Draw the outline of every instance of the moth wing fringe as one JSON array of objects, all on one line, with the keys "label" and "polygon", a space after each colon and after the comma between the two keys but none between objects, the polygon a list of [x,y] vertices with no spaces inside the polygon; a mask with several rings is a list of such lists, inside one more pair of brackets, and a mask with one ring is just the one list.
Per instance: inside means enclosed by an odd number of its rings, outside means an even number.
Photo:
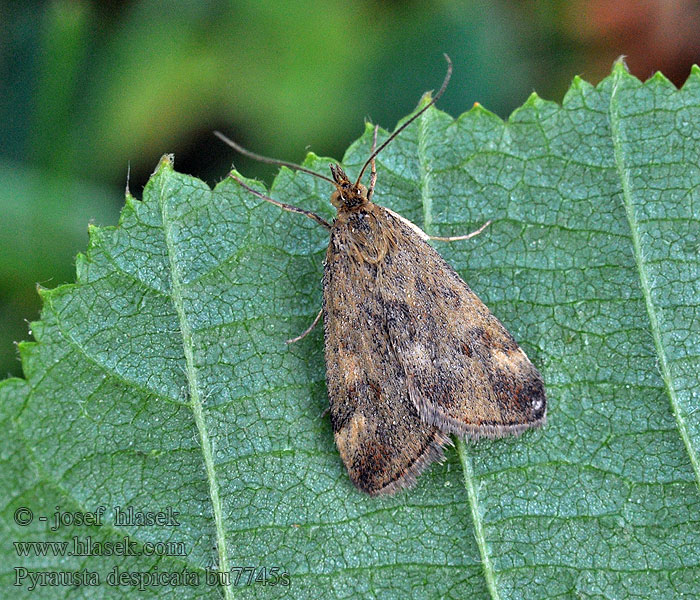
[{"label": "moth wing fringe", "polygon": [[439,431],[430,446],[428,450],[421,455],[408,467],[403,475],[399,478],[390,482],[381,488],[375,491],[369,492],[370,496],[388,495],[392,495],[404,489],[408,489],[416,485],[418,476],[429,466],[434,462],[442,463],[446,458],[443,451],[444,446],[448,445],[452,445],[452,441],[447,433]]}]

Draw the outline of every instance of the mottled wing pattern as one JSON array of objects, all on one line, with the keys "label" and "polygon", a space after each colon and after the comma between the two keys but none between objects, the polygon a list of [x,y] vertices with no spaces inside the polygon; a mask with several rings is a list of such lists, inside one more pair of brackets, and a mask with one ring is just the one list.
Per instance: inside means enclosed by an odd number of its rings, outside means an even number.
[{"label": "mottled wing pattern", "polygon": [[390,342],[404,371],[410,396],[422,419],[446,432],[473,437],[495,437],[518,432],[545,423],[546,399],[541,376],[506,329],[443,258],[406,223],[376,204],[376,223],[384,230],[401,230],[401,243],[391,247],[381,262],[377,285]]},{"label": "mottled wing pattern", "polygon": [[351,223],[336,225],[331,235],[324,272],[324,299],[323,308],[327,378],[331,421],[338,449],[351,478],[357,487],[373,495],[391,493],[415,483],[416,478],[427,465],[443,456],[441,447],[450,440],[447,434],[420,419],[417,408],[408,395],[406,378],[402,366],[388,342],[384,315],[376,283],[378,264],[365,260],[349,236]]}]

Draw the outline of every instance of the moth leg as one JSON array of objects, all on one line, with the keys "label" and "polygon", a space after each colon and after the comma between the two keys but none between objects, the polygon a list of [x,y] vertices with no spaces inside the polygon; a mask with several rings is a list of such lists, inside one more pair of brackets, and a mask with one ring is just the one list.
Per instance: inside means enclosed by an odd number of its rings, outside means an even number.
[{"label": "moth leg", "polygon": [[234,179],[239,185],[256,196],[273,204],[284,210],[304,215],[315,221],[322,226],[331,231],[332,227],[325,219],[310,211],[288,204],[280,202],[271,198],[243,183],[232,171],[229,176]]},{"label": "moth leg", "polygon": [[[371,167],[370,184],[368,190],[367,199],[371,200],[376,182],[377,176],[375,160],[374,156],[371,160]],[[376,125],[374,130],[372,147],[371,154],[375,154],[374,153],[376,146],[378,129],[379,125]]]},{"label": "moth leg", "polygon": [[322,315],[323,311],[324,310],[320,310],[313,322],[303,333],[296,337],[285,341],[287,344],[291,344],[301,340],[305,337],[312,331],[319,321]]},{"label": "moth leg", "polygon": [[474,231],[466,235],[446,237],[436,236],[426,234],[430,240],[450,242],[454,241],[463,240],[469,239],[481,233],[486,227],[490,225],[492,221],[488,219],[481,227]]}]

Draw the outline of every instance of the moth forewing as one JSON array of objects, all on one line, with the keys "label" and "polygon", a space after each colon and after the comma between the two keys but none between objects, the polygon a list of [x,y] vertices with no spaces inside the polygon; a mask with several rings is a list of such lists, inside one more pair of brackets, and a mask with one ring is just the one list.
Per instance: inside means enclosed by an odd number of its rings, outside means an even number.
[{"label": "moth forewing", "polygon": [[391,493],[413,484],[421,471],[433,461],[443,456],[442,447],[450,438],[447,434],[422,420],[408,394],[401,366],[395,358],[384,329],[384,311],[377,292],[387,245],[373,235],[380,232],[370,212],[358,211],[335,220],[324,266],[323,307],[328,396],[331,421],[337,446],[351,478],[358,488],[373,495]]},{"label": "moth forewing", "polygon": [[[324,325],[326,329],[326,359],[330,406],[336,440],[348,441],[341,432],[353,407],[363,416],[360,422],[382,439],[386,459],[395,454],[390,448],[405,445],[404,439],[411,440],[407,432],[384,431],[367,424],[378,415],[368,418],[367,414],[389,400],[406,413],[405,401],[408,397],[415,412],[408,410],[410,416],[443,432],[472,437],[511,435],[544,423],[546,403],[541,378],[512,337],[459,276],[407,221],[384,208],[368,202],[362,209],[344,214],[334,223],[324,271]],[[371,437],[341,452],[348,468],[362,471],[367,462],[359,459],[365,447],[378,443]],[[396,469],[391,461],[382,463],[384,468]],[[369,389],[374,396],[373,403],[365,399]]]},{"label": "moth forewing", "polygon": [[394,217],[398,219],[414,231],[415,234],[423,240],[426,241],[430,239],[430,236],[425,232],[417,225],[411,221],[401,215],[386,207],[381,207],[386,211]]}]

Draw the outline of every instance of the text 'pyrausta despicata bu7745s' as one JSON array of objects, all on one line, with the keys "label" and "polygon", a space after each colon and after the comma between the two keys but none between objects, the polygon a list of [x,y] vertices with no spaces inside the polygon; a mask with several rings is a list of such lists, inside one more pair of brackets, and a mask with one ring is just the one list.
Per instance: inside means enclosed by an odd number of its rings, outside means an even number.
[{"label": "text 'pyrausta despicata bu7745s'", "polygon": [[[470,234],[449,239],[430,236],[399,215],[371,201],[377,177],[374,158],[415,119],[428,109],[444,92],[451,74],[451,63],[448,57],[448,71],[441,88],[431,101],[394,132],[383,144],[376,148],[376,127],[372,151],[354,183],[339,164],[330,165],[332,179],[295,164],[278,161],[251,153],[217,132],[218,136],[236,150],[257,160],[285,166],[322,178],[333,186],[330,201],[338,211],[332,225],[315,213],[274,200],[247,186],[233,172],[231,176],[250,192],[283,209],[305,215],[329,230],[330,239],[325,259],[322,310],[308,330],[291,342],[303,338],[323,316],[330,416],[338,450],[355,486],[372,495],[390,494],[414,484],[418,475],[433,461],[441,458],[450,434],[475,438],[516,434],[545,423],[546,399],[542,378],[512,336],[443,258],[426,241],[431,239],[445,241],[467,239],[481,232],[489,223]],[[364,171],[371,165],[369,188],[360,183]]]}]

